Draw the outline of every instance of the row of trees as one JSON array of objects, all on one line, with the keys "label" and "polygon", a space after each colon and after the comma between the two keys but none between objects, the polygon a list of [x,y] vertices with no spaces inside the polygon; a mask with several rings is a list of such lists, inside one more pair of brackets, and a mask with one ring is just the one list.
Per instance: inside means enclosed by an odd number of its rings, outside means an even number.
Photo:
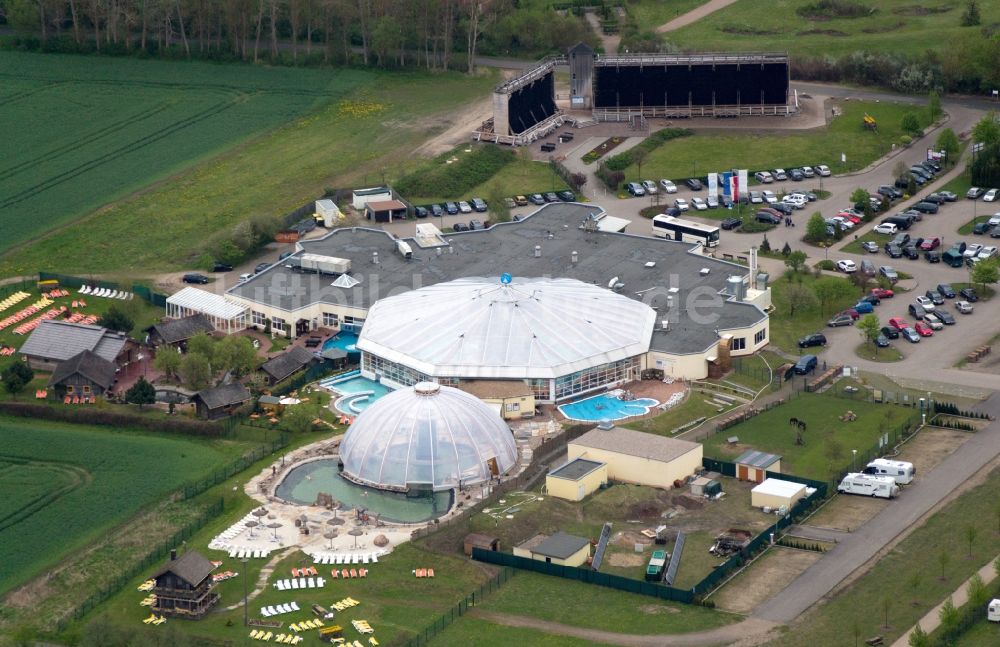
[{"label": "row of trees", "polygon": [[485,38],[491,54],[499,54],[565,48],[580,40],[594,40],[582,18],[557,15],[546,8],[543,16],[531,10],[515,11],[517,0],[285,0],[0,0],[0,15],[21,32],[33,34],[37,41],[22,41],[24,45],[59,51],[93,51],[117,54],[135,52],[250,61],[352,63],[356,51],[361,64],[383,66],[424,65],[430,69],[454,69],[456,52],[465,52],[465,67],[471,74],[481,41]]}]

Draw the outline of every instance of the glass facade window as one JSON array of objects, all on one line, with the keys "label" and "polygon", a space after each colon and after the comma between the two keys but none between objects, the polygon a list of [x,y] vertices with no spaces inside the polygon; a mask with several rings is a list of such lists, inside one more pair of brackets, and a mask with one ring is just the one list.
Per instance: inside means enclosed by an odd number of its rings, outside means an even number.
[{"label": "glass facade window", "polygon": [[279,332],[284,332],[286,329],[286,323],[284,319],[277,317],[272,317],[271,322],[272,330]]},{"label": "glass facade window", "polygon": [[630,380],[636,376],[640,367],[640,362],[638,356],[614,362],[605,364],[556,378],[555,383],[555,397],[557,401],[571,396],[605,386]]},{"label": "glass facade window", "polygon": [[430,377],[424,374],[397,363],[363,352],[362,359],[362,370],[378,375],[381,378],[406,386],[411,386],[419,382],[431,381]]},{"label": "glass facade window", "polygon": [[730,351],[740,351],[745,350],[746,346],[746,342],[744,336],[739,338],[732,338],[730,345]]},{"label": "glass facade window", "polygon": [[536,400],[551,402],[550,380],[545,378],[535,378],[527,380],[528,386]]},{"label": "glass facade window", "polygon": [[253,325],[262,327],[266,326],[267,318],[265,314],[261,312],[255,311],[251,311],[252,326]]},{"label": "glass facade window", "polygon": [[755,345],[759,345],[760,343],[764,342],[767,336],[767,329],[765,328],[756,333],[754,339]]},{"label": "glass facade window", "polygon": [[323,327],[339,327],[339,316],[334,313],[323,312],[322,315]]}]

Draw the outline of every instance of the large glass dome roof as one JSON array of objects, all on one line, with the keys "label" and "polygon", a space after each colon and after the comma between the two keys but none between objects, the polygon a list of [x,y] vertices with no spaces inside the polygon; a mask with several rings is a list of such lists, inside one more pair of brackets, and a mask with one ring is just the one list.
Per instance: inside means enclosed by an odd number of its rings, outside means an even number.
[{"label": "large glass dome roof", "polygon": [[429,376],[498,379],[553,378],[648,352],[657,313],[646,304],[598,286],[572,279],[516,278],[504,277],[503,281],[495,278],[466,278],[440,283],[380,300],[369,311],[357,345],[358,349],[409,367]]},{"label": "large glass dome roof", "polygon": [[502,474],[515,465],[517,452],[512,433],[496,411],[475,397],[456,388],[424,382],[385,395],[362,412],[347,431],[340,449],[344,476],[356,482],[378,488],[404,490],[414,486],[443,490],[486,481],[492,476],[491,462],[495,461],[497,473]]}]

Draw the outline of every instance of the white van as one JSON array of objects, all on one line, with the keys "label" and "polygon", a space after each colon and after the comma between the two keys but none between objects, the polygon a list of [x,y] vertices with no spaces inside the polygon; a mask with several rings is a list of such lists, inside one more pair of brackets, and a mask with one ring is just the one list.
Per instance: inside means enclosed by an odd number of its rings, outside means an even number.
[{"label": "white van", "polygon": [[872,461],[867,465],[863,472],[865,474],[879,476],[888,476],[893,478],[897,484],[902,485],[908,484],[913,480],[915,473],[915,467],[909,462],[888,460],[879,458]]},{"label": "white van", "polygon": [[837,490],[841,493],[855,494],[890,499],[898,496],[899,488],[894,479],[888,476],[875,476],[859,473],[848,473],[838,486]]},{"label": "white van", "polygon": [[1000,599],[992,599],[988,606],[988,613],[987,617],[988,621],[995,622],[1000,622]]}]

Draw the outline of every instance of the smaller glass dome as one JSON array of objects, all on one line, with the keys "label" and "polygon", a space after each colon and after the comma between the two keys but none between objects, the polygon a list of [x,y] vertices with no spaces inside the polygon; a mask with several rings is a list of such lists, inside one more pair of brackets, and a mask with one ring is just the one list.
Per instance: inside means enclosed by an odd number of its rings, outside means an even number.
[{"label": "smaller glass dome", "polygon": [[494,466],[500,475],[515,465],[517,452],[512,433],[497,411],[475,397],[458,389],[429,382],[422,382],[385,395],[362,412],[348,430],[341,445],[340,454],[344,467],[342,475],[358,483],[378,488],[404,491],[414,487],[444,490],[482,482],[492,478]]}]

